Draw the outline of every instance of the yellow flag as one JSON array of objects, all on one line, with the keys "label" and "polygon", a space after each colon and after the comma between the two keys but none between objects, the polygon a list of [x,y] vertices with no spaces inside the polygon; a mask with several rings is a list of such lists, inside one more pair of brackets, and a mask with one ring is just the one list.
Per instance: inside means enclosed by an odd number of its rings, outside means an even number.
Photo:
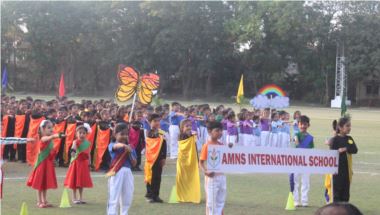
[{"label": "yellow flag", "polygon": [[237,93],[236,101],[239,105],[241,103],[240,98],[242,96],[244,96],[244,92],[243,79],[243,75],[242,73],[241,77]]},{"label": "yellow flag", "polygon": [[177,168],[176,181],[177,201],[181,202],[200,203],[201,199],[200,178],[199,174],[198,161],[196,146],[196,136],[194,135],[184,140],[180,140],[178,143],[178,151]]}]

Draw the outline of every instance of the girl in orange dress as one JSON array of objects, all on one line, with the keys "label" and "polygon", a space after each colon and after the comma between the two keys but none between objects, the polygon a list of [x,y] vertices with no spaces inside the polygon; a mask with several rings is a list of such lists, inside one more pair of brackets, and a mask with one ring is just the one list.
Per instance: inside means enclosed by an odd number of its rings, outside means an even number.
[{"label": "girl in orange dress", "polygon": [[61,138],[64,136],[61,134],[53,134],[53,125],[51,121],[47,120],[43,120],[39,127],[39,132],[40,136],[39,145],[40,150],[32,171],[27,181],[27,186],[31,187],[37,190],[37,202],[37,206],[40,208],[52,207],[52,205],[47,202],[46,194],[48,189],[57,189],[57,183],[55,171],[54,166],[54,160],[56,153],[53,149],[53,139],[57,138]]},{"label": "girl in orange dress", "polygon": [[[76,137],[77,139],[73,142],[71,150],[71,160],[69,168],[64,182],[64,186],[73,190],[73,204],[85,204],[86,202],[82,200],[83,188],[89,188],[93,187],[92,180],[91,180],[89,164],[90,150],[91,143],[86,139],[87,134],[91,132],[90,126],[86,123],[83,125],[81,125],[76,128]],[[79,200],[77,197],[77,189],[79,192]]]}]

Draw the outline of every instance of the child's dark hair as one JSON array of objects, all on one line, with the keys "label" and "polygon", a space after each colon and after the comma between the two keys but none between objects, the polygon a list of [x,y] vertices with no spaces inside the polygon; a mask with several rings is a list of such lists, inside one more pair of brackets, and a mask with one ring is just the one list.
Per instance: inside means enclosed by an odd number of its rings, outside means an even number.
[{"label": "child's dark hair", "polygon": [[234,111],[230,110],[232,111],[229,111],[227,115],[227,119],[230,120],[234,118],[235,116],[235,115]]},{"label": "child's dark hair", "polygon": [[327,211],[331,211],[333,207],[334,208],[337,210],[342,211],[342,214],[355,215],[362,215],[362,212],[355,206],[347,202],[333,202],[318,209],[314,214],[314,215],[318,215],[327,214]]},{"label": "child's dark hair", "polygon": [[240,121],[244,121],[245,119],[245,114],[244,113],[246,112],[241,112],[239,113],[238,114],[238,118]]},{"label": "child's dark hair", "polygon": [[260,116],[254,115],[252,120],[255,121],[260,119]]},{"label": "child's dark hair", "polygon": [[179,106],[181,105],[177,102],[172,102],[171,106],[173,107],[175,106]]},{"label": "child's dark hair", "polygon": [[126,129],[127,129],[128,131],[129,127],[127,123],[123,123],[123,122],[121,123],[117,123],[115,127],[114,133],[116,134],[121,132],[122,131]]},{"label": "child's dark hair", "polygon": [[222,123],[215,121],[210,121],[212,122],[208,122],[207,125],[207,131],[210,132],[214,129],[221,129],[222,131],[223,127]]},{"label": "child's dark hair", "polygon": [[162,117],[157,113],[153,113],[148,116],[148,121],[151,122],[156,119],[160,119]]},{"label": "child's dark hair", "polygon": [[58,111],[64,112],[68,112],[68,110],[66,106],[62,106],[60,107],[59,107]]},{"label": "child's dark hair", "polygon": [[47,113],[49,115],[53,114],[57,112],[56,109],[51,108],[51,109],[48,110]]},{"label": "child's dark hair", "polygon": [[272,121],[277,114],[278,116],[278,112],[273,112],[271,116]]},{"label": "child's dark hair", "polygon": [[341,117],[338,121],[336,120],[335,119],[332,123],[333,130],[334,129],[338,134],[340,132],[339,127],[343,127],[346,123],[350,122],[350,120],[351,120],[349,116],[345,116]]},{"label": "child's dark hair", "polygon": [[305,116],[307,115],[303,115],[299,117],[301,118],[300,119],[299,123],[304,124],[310,124],[310,120],[309,117]]}]

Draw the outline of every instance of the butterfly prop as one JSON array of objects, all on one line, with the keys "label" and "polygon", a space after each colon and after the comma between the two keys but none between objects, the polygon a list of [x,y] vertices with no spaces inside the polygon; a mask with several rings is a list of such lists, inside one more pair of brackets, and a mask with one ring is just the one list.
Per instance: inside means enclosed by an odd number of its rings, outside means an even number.
[{"label": "butterfly prop", "polygon": [[159,75],[151,73],[147,74],[141,75],[137,72],[131,67],[120,65],[119,68],[118,77],[120,84],[116,92],[116,99],[121,102],[124,102],[137,95],[139,100],[143,104],[147,104],[151,103],[154,93],[153,91],[157,90],[159,86]]}]

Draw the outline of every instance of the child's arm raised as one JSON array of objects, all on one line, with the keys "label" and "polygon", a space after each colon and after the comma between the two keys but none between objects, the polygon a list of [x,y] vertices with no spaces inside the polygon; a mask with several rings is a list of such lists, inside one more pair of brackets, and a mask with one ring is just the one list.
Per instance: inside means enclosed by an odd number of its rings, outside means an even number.
[{"label": "child's arm raised", "polygon": [[61,138],[61,134],[52,134],[54,135],[46,136],[41,137],[41,141],[44,142],[48,142],[52,140],[57,138]]}]

